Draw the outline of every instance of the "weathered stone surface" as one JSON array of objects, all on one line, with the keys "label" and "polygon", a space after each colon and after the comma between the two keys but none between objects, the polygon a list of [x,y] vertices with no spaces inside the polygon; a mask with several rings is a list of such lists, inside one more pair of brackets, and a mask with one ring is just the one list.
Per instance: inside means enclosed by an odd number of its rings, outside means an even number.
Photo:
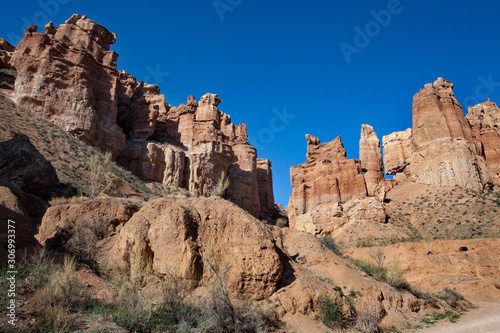
[{"label": "weathered stone surface", "polygon": [[[292,191],[287,209],[289,216],[290,226],[302,228],[304,227],[297,225],[297,216],[304,214],[321,204],[342,203],[349,201],[351,198],[359,196],[366,196],[366,191],[365,180],[361,170],[361,164],[359,160],[352,159],[350,160],[346,158],[346,152],[339,137],[328,143],[319,144],[319,140],[312,136],[306,136],[308,143],[307,159],[305,163],[291,168],[290,171],[291,175]],[[302,226],[305,222],[300,223]]]},{"label": "weathered stone surface", "polygon": [[272,235],[266,227],[257,220],[233,204],[219,198],[195,200],[166,200],[160,199],[143,208],[125,224],[114,247],[114,257],[108,262],[121,266],[129,266],[135,252],[143,259],[152,258],[154,271],[163,274],[176,274],[199,282],[212,276],[211,265],[220,269],[227,269],[228,289],[234,294],[253,299],[262,299],[271,295],[276,291],[284,268],[275,249]]},{"label": "weathered stone surface", "polygon": [[53,187],[59,183],[56,171],[49,161],[44,158],[33,145],[27,136],[22,134],[17,134],[11,139],[0,143],[0,184],[13,188],[22,190],[25,192],[39,196],[47,189]]},{"label": "weathered stone surface", "polygon": [[381,144],[372,126],[363,124],[361,130],[361,136],[359,144],[359,157],[361,164],[361,168],[364,173],[367,191],[368,196],[375,196],[379,191],[386,192],[380,188],[385,186],[384,167],[382,160]]},{"label": "weathered stone surface", "polygon": [[[22,254],[20,250],[27,246],[37,245],[37,241],[34,237],[34,232],[31,220],[29,214],[17,196],[7,187],[0,186],[0,262],[6,262],[9,253],[8,245],[9,233],[11,236],[13,231],[9,232],[9,229],[15,231],[15,249],[14,253],[18,256]],[[10,228],[8,221],[10,220],[14,222],[10,222]]]},{"label": "weathered stone surface", "polygon": [[15,47],[13,46],[4,39],[0,37],[0,68],[14,69],[13,68],[11,64],[11,60],[12,54],[15,49]]},{"label": "weathered stone surface", "polygon": [[411,138],[413,129],[409,128],[407,130],[393,133],[383,136],[384,162],[385,170],[386,174],[393,175],[396,180],[405,180],[409,175],[409,170],[408,166],[412,155]]},{"label": "weathered stone surface", "polygon": [[[471,239],[469,240],[459,240],[413,243],[400,243],[381,248],[384,266],[399,261],[409,283],[417,287],[423,291],[436,293],[440,292],[445,288],[456,290],[469,300],[479,301],[500,302],[499,278],[500,270],[500,239]],[[361,248],[343,250],[351,257],[369,262],[373,260],[370,254],[370,249]]]},{"label": "weathered stone surface", "polygon": [[412,146],[413,151],[410,166],[411,181],[424,184],[439,185],[456,185],[481,191],[487,183],[492,182],[484,160],[476,155],[477,151],[472,136],[471,129],[464,116],[460,105],[453,95],[453,84],[439,77],[433,84],[426,84],[425,88],[414,96],[413,109],[413,123]]},{"label": "weathered stone surface", "polygon": [[91,225],[96,223],[99,218],[104,218],[112,231],[126,222],[139,210],[139,207],[133,204],[110,200],[91,200],[75,204],[66,204],[49,207],[42,220],[38,234],[36,236],[37,240],[43,245],[56,246],[65,245],[57,242],[62,240],[57,239],[58,230],[64,230],[70,233],[77,224],[83,221]]},{"label": "weathered stone surface", "polygon": [[260,202],[260,217],[268,220],[272,218],[274,211],[274,203],[273,184],[271,167],[272,163],[267,159],[263,159],[257,158],[257,170],[258,184],[259,188],[258,190]]},{"label": "weathered stone surface", "polygon": [[347,202],[348,203],[343,204],[343,208],[347,217],[349,221],[356,221],[360,222],[367,221],[372,221],[380,223],[386,223],[386,217],[384,203],[375,197],[363,197],[361,198],[354,198]]},{"label": "weathered stone surface", "polygon": [[116,122],[117,114],[117,91],[118,73],[116,69],[117,54],[109,50],[109,46],[115,42],[116,36],[97,23],[75,13],[66,23],[57,28],[54,34],[50,34],[53,30],[49,28],[47,33],[34,32],[32,29],[26,33],[14,52],[11,61],[18,73],[15,86],[16,100],[19,105],[40,117],[46,118],[86,142],[105,150],[109,150],[116,156],[120,154],[124,147],[125,135]]},{"label": "weathered stone surface", "polygon": [[[246,124],[234,125],[229,116],[217,109],[221,101],[216,94],[207,93],[197,102],[191,95],[186,103],[174,108],[168,105],[158,86],[137,82],[136,78],[123,71],[117,71],[117,54],[109,50],[117,36],[84,16],[75,14],[64,24],[56,28],[50,21],[45,27],[45,33],[37,32],[37,26],[30,27],[13,54],[11,63],[18,69],[15,95],[18,104],[38,116],[48,119],[84,141],[106,151],[111,151],[117,162],[145,180],[161,182],[165,185],[183,187],[196,195],[209,195],[223,174],[228,176],[231,186],[223,195],[256,216],[260,215],[260,198],[269,194],[259,195],[259,188],[269,190],[268,186],[258,184],[256,151],[247,140]],[[261,214],[266,215],[271,208],[268,203]]]},{"label": "weathered stone surface", "polygon": [[466,118],[472,129],[472,134],[475,140],[477,150],[479,155],[483,156],[496,183],[500,185],[500,111],[497,105],[489,100],[485,102],[469,108]]}]

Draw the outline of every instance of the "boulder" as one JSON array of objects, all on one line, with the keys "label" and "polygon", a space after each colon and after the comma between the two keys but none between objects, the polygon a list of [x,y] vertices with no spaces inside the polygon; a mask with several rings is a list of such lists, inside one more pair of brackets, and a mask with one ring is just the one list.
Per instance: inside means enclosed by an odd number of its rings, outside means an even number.
[{"label": "boulder", "polygon": [[262,299],[270,296],[276,291],[283,271],[283,267],[273,241],[273,237],[269,230],[259,221],[233,204],[220,198],[213,197],[208,199],[186,200],[159,199],[144,207],[125,224],[113,249],[113,256],[108,263],[122,267],[129,267],[134,264],[135,257],[143,261],[152,260],[154,271],[160,274],[181,276],[192,280],[198,284],[210,278],[215,270],[219,273],[226,272],[228,289],[232,294],[249,299]]},{"label": "boulder", "polygon": [[55,169],[49,161],[44,158],[32,144],[27,136],[23,134],[17,134],[11,139],[6,141],[0,142],[0,184],[32,194],[39,196],[46,190],[58,184],[59,180]]}]

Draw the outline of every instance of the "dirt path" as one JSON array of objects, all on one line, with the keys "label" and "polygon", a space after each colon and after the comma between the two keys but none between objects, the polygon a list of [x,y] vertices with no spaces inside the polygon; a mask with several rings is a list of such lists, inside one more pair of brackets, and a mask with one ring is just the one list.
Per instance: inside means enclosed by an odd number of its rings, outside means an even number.
[{"label": "dirt path", "polygon": [[480,333],[491,332],[500,333],[500,303],[475,302],[474,304],[476,308],[469,311],[462,316],[460,318],[457,323],[451,323],[445,320],[425,329],[416,331],[423,333]]}]

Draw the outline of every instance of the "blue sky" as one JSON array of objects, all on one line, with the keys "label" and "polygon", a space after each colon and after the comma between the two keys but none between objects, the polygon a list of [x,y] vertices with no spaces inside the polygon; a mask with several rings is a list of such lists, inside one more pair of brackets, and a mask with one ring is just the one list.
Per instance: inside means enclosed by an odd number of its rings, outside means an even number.
[{"label": "blue sky", "polygon": [[74,13],[85,15],[118,34],[117,43],[111,48],[119,54],[118,67],[149,83],[158,84],[168,103],[176,105],[184,102],[189,94],[199,99],[206,92],[217,93],[222,100],[220,110],[231,115],[234,123],[247,122],[251,143],[258,147],[258,156],[273,161],[275,201],[286,205],[290,192],[289,167],[305,162],[306,146],[305,133],[315,135],[325,142],[341,135],[349,158],[357,158],[361,123],[373,125],[379,137],[410,127],[412,98],[423,86],[440,76],[454,83],[456,98],[464,105],[471,105],[489,98],[500,104],[500,1],[472,0],[436,1],[425,0],[301,1],[221,0],[147,1],[41,0],[4,3],[0,18],[0,36],[16,44],[29,22],[42,26],[51,19],[58,26]]}]

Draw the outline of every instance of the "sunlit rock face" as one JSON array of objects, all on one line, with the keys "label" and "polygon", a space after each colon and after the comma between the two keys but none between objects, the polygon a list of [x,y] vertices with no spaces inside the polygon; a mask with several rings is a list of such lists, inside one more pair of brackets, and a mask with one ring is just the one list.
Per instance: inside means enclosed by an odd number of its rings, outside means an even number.
[{"label": "sunlit rock face", "polygon": [[[3,42],[0,46],[0,61],[16,68],[18,73],[15,85],[15,99],[22,108],[51,121],[83,141],[96,147],[102,151],[110,151],[117,162],[145,180],[159,182],[171,186],[184,187],[195,195],[209,196],[224,176],[229,180],[228,188],[220,194],[256,216],[270,217],[274,207],[270,164],[261,163],[259,168],[256,149],[247,141],[246,124],[234,125],[229,116],[217,109],[221,101],[216,94],[207,93],[197,101],[191,95],[185,103],[173,108],[167,103],[158,86],[140,82],[124,71],[117,71],[118,54],[110,50],[110,45],[115,43],[117,36],[102,26],[84,16],[75,14],[61,26],[55,27],[50,22],[45,28],[45,32],[38,32],[36,26],[30,26],[16,50]],[[267,174],[258,177],[259,169]]]}]

